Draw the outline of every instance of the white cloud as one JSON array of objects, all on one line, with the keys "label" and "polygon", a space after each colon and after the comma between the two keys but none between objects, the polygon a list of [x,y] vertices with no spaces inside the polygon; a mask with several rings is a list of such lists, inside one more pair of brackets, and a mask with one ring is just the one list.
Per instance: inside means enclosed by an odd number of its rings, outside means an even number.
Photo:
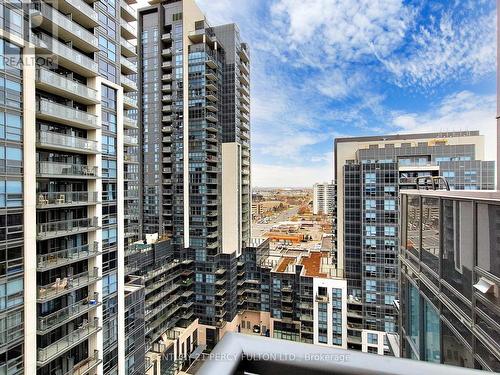
[{"label": "white cloud", "polygon": [[439,105],[432,110],[426,113],[397,113],[393,114],[393,124],[397,131],[408,133],[436,132],[458,130],[479,130],[481,135],[485,136],[485,158],[488,160],[496,160],[496,123],[495,119],[496,99],[494,95],[477,95],[468,91],[462,91],[444,98]]},{"label": "white cloud", "polygon": [[394,50],[401,42],[412,17],[411,8],[405,7],[402,0],[278,0],[271,8],[271,14],[273,18],[273,25],[277,28],[276,32],[282,35],[282,49],[292,48],[302,61],[308,65],[315,66],[327,66],[333,62],[344,61],[358,61],[367,55],[373,55],[374,52],[382,56],[386,56]]},{"label": "white cloud", "polygon": [[330,162],[315,166],[298,167],[296,166],[287,166],[264,164],[254,164],[252,167],[252,185],[256,187],[312,187],[313,184],[317,182],[330,181],[333,179],[333,170],[332,163]]},{"label": "white cloud", "polygon": [[451,13],[443,13],[441,17],[433,18],[429,25],[420,27],[413,35],[411,41],[402,53],[387,58],[379,57],[386,67],[395,77],[396,83],[402,86],[419,85],[423,87],[434,87],[450,79],[459,80],[466,75],[475,78],[495,71],[496,61],[496,19],[495,12],[493,11],[478,18],[457,17],[453,18]]}]

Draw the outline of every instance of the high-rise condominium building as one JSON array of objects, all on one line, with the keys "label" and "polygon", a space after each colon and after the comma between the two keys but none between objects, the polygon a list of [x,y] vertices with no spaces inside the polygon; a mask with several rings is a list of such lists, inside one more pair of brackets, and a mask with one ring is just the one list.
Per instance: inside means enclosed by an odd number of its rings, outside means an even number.
[{"label": "high-rise condominium building", "polygon": [[335,148],[337,195],[337,221],[338,225],[337,254],[339,264],[344,265],[350,298],[349,330],[348,334],[350,346],[359,348],[362,329],[389,332],[396,332],[397,314],[393,303],[398,297],[398,274],[397,249],[399,236],[398,223],[398,194],[400,190],[414,186],[416,177],[423,176],[444,176],[453,189],[494,189],[494,161],[484,161],[484,139],[478,132],[442,133],[397,135],[335,139]]},{"label": "high-rise condominium building", "polygon": [[288,340],[320,345],[347,348],[347,284],[341,272],[336,267],[330,256],[330,251],[305,251],[281,249],[269,250],[269,240],[262,242],[257,242],[244,250],[242,262],[238,263],[238,287],[239,332],[250,333]]},{"label": "high-rise condominium building", "polygon": [[[139,194],[136,83],[135,46],[131,43],[136,37],[135,28],[129,23],[136,20],[136,12],[129,4],[132,0],[99,2],[76,0],[5,2],[0,3],[2,18],[0,29],[2,100],[0,106],[2,150],[2,263],[0,278],[1,299],[0,308],[0,373],[19,374],[67,374],[71,373],[128,374],[144,374],[144,339],[140,337],[130,346],[125,325],[141,317],[141,306],[131,306],[131,296],[141,292],[141,288],[125,293],[125,250],[128,242],[139,239]],[[127,332],[135,334],[141,329],[140,324],[127,327]]]},{"label": "high-rise condominium building", "polygon": [[474,192],[406,190],[401,193],[400,320],[401,356],[432,362],[493,371],[500,371],[500,197],[498,192]]},{"label": "high-rise condominium building", "polygon": [[150,1],[150,6],[140,10],[139,19],[140,38],[139,49],[139,70],[141,83],[139,103],[141,108],[142,140],[144,233],[156,233],[170,237],[177,253],[194,261],[194,310],[201,323],[214,328],[207,333],[211,341],[219,336],[217,330],[236,317],[236,265],[242,249],[249,244],[251,205],[250,187],[249,108],[249,47],[240,40],[239,30],[235,24],[211,27],[193,0],[173,1]]},{"label": "high-rise condominium building", "polygon": [[313,212],[315,215],[322,214],[333,214],[334,209],[335,197],[335,185],[332,183],[316,183],[313,187]]}]

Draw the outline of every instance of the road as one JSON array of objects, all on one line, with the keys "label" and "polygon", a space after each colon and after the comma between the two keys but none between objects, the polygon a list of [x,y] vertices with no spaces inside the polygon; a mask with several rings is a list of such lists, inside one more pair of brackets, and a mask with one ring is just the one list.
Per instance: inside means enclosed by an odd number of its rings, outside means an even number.
[{"label": "road", "polygon": [[252,237],[259,237],[270,230],[272,226],[280,222],[284,221],[288,221],[290,218],[298,213],[299,207],[293,207],[280,213],[267,224],[262,224],[252,223]]}]

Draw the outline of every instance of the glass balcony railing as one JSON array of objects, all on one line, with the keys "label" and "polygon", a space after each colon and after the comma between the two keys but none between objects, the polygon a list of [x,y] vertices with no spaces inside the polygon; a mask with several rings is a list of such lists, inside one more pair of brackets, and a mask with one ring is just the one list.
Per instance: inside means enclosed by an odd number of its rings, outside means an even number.
[{"label": "glass balcony railing", "polygon": [[42,254],[37,256],[37,269],[42,270],[56,267],[81,260],[82,259],[98,255],[99,254],[97,241],[91,244],[87,244],[75,247],[52,252],[48,254]]},{"label": "glass balcony railing", "polygon": [[61,104],[44,99],[37,100],[37,115],[42,118],[48,119],[57,122],[85,129],[97,129],[101,127],[98,124],[96,115]]},{"label": "glass balcony railing", "polygon": [[79,232],[97,229],[98,225],[98,220],[97,216],[92,218],[86,218],[69,220],[65,220],[43,223],[37,225],[37,236],[39,239],[52,238],[71,234],[75,232]]},{"label": "glass balcony railing", "polygon": [[100,330],[98,323],[98,318],[94,318],[91,322],[87,322],[77,329],[69,333],[57,341],[47,346],[47,347],[38,349],[37,358],[39,365],[42,365],[61,355],[75,345],[85,340],[90,336]]},{"label": "glass balcony railing", "polygon": [[132,109],[137,108],[137,100],[127,96],[123,96],[124,105],[126,109]]},{"label": "glass balcony railing", "polygon": [[137,50],[135,46],[126,39],[122,37],[121,36],[120,41],[121,51],[123,56],[128,57],[133,57],[137,56]]},{"label": "glass balcony railing", "polygon": [[45,285],[37,287],[37,299],[40,301],[46,301],[60,296],[87,285],[91,284],[99,279],[98,268],[94,266],[93,270],[84,272],[79,274],[62,278],[57,278],[55,282]]},{"label": "glass balcony railing", "polygon": [[31,16],[35,18],[41,15],[43,19],[42,24],[46,22],[48,23],[48,29],[57,28],[57,32],[59,36],[66,40],[69,40],[78,48],[86,52],[93,52],[98,51],[98,41],[96,36],[53,7],[41,2],[34,2],[30,4],[32,5]]},{"label": "glass balcony railing", "polygon": [[121,13],[123,18],[130,22],[135,21],[136,19],[136,11],[129,5],[125,2],[126,1],[121,0],[120,4],[121,4],[122,13]]},{"label": "glass balcony railing", "polygon": [[126,71],[127,74],[137,73],[137,65],[123,56],[121,56],[121,63],[124,67]]},{"label": "glass balcony railing", "polygon": [[46,87],[51,87],[47,90],[53,89],[57,92],[63,92],[70,96],[79,98],[81,102],[95,103],[99,102],[97,91],[62,75],[58,74],[46,69],[39,68],[36,72],[36,82],[42,84]]},{"label": "glass balcony railing", "polygon": [[61,324],[66,321],[80,315],[85,313],[99,305],[98,298],[98,293],[94,293],[92,297],[83,298],[83,299],[75,303],[65,307],[55,312],[48,315],[42,317],[38,317],[37,326],[37,331],[46,331]]},{"label": "glass balcony railing", "polygon": [[72,12],[72,18],[83,24],[84,23],[89,26],[98,25],[98,21],[99,21],[97,12],[83,0],[64,0],[59,2],[59,7],[64,13],[68,12]]},{"label": "glass balcony railing", "polygon": [[78,164],[74,164],[54,162],[39,161],[37,164],[37,174],[41,176],[56,177],[62,177],[85,178],[97,178],[98,170],[97,166],[90,166]]},{"label": "glass balcony railing", "polygon": [[137,128],[137,120],[135,119],[130,118],[126,116],[124,116],[123,119],[124,126],[130,128]]},{"label": "glass balcony railing", "polygon": [[37,143],[40,145],[50,146],[50,148],[76,149],[80,151],[91,153],[98,153],[98,145],[96,141],[91,140],[70,135],[63,134],[54,132],[45,131],[41,132],[37,132]]},{"label": "glass balcony railing", "polygon": [[94,350],[94,354],[93,355],[74,365],[72,369],[65,373],[64,375],[85,375],[90,373],[90,371],[100,364],[102,361],[99,357],[99,352],[98,350]]},{"label": "glass balcony railing", "polygon": [[98,202],[98,196],[97,192],[78,191],[74,192],[39,192],[37,199],[37,207],[42,208],[50,206],[58,206],[70,204],[73,205],[80,205],[93,204]]},{"label": "glass balcony railing", "polygon": [[98,76],[98,65],[95,61],[52,37],[46,34],[39,33],[39,34],[31,33],[31,40],[34,44],[36,49],[42,50],[46,52],[52,53],[58,56],[58,64],[66,67],[74,71],[87,77]]},{"label": "glass balcony railing", "polygon": [[138,140],[137,136],[124,135],[124,143],[128,145],[138,145]]},{"label": "glass balcony railing", "polygon": [[135,82],[124,75],[121,75],[121,83],[124,87],[125,88],[130,90],[128,91],[137,91],[137,85]]},{"label": "glass balcony railing", "polygon": [[126,21],[122,19],[121,22],[122,36],[126,39],[135,39],[137,34],[136,31],[136,30],[131,24]]}]

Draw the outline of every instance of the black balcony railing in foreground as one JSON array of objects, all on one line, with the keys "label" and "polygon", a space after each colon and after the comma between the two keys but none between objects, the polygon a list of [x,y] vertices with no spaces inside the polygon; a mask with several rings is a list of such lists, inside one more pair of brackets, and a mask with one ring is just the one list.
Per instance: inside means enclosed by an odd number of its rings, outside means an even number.
[{"label": "black balcony railing in foreground", "polygon": [[331,348],[289,341],[235,333],[226,333],[216,346],[212,352],[201,359],[204,363],[196,373],[196,375],[224,375],[249,373],[263,375],[289,374],[298,375],[320,375],[324,374],[347,375],[441,375],[447,374],[460,375],[488,374],[485,372],[458,367],[428,363],[420,361],[371,354],[355,351]]}]

